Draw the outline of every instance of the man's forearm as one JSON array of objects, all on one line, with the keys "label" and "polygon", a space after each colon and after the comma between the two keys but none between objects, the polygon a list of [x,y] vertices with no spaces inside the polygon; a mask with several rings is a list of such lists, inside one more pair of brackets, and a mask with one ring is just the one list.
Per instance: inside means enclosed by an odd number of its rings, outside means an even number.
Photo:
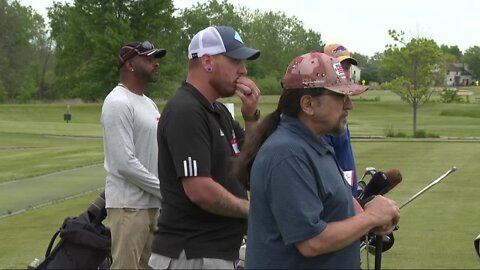
[{"label": "man's forearm", "polygon": [[249,210],[249,201],[247,200],[236,197],[222,186],[210,178],[202,177],[193,177],[183,181],[184,190],[191,201],[203,209],[213,214],[237,218],[248,218]]},{"label": "man's forearm", "polygon": [[251,135],[254,130],[255,130],[258,125],[259,121],[245,121],[245,131],[247,135],[247,136]]},{"label": "man's forearm", "polygon": [[249,211],[249,202],[246,200],[238,198],[230,194],[221,194],[214,200],[210,203],[206,203],[200,206],[209,212],[219,215],[232,217],[239,218],[243,218],[247,219]]}]

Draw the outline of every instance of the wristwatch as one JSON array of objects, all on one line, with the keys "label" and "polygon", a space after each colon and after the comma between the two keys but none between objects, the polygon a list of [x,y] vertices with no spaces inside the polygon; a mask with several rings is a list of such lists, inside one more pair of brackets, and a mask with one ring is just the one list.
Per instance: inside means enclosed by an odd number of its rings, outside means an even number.
[{"label": "wristwatch", "polygon": [[260,111],[258,108],[256,109],[254,114],[250,116],[247,116],[242,114],[242,116],[244,120],[244,121],[249,122],[255,122],[259,120],[260,116]]}]

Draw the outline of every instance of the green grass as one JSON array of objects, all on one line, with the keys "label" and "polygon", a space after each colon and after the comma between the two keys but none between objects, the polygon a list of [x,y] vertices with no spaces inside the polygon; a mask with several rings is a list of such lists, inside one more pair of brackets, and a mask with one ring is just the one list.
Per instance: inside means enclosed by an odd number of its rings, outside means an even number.
[{"label": "green grass", "polygon": [[382,266],[386,269],[435,269],[480,269],[479,261],[474,253],[473,240],[480,232],[480,208],[478,204],[478,196],[480,189],[478,182],[478,164],[480,160],[480,143],[450,142],[378,142],[354,141],[353,144],[358,171],[361,174],[367,166],[372,166],[380,170],[386,170],[390,168],[399,168],[403,176],[403,181],[386,196],[395,200],[400,204],[425,187],[453,166],[457,166],[458,170],[449,176],[402,209],[401,214],[400,229],[394,233],[395,237],[395,243],[391,250],[383,254]]},{"label": "green grass", "polygon": [[[413,122],[412,109],[410,105],[401,101],[399,97],[390,91],[368,91],[361,95],[352,97],[353,105],[353,109],[349,113],[349,126],[353,136],[384,136],[384,129],[393,128],[397,131],[403,132],[408,136],[412,136],[413,132]],[[480,116],[480,104],[476,103],[452,103],[446,104],[437,102],[430,102],[420,107],[417,112],[417,130],[424,130],[428,133],[435,134],[445,137],[480,137]],[[260,98],[262,115],[265,115],[275,110],[277,106],[278,96],[263,96]],[[224,102],[234,102],[236,119],[241,119],[240,105],[237,97],[221,99]],[[433,96],[431,100],[438,100],[438,96]],[[378,101],[370,101],[377,97],[381,99]]]},{"label": "green grass", "polygon": [[[403,132],[410,136],[413,134],[413,119],[411,106],[401,101],[399,97],[388,91],[367,91],[365,94],[359,97],[353,97],[354,108],[349,115],[349,124],[351,132],[354,136],[369,135],[384,135],[382,130],[393,126],[395,130]],[[425,130],[429,133],[437,134],[446,137],[480,137],[480,118],[472,118],[471,115],[480,112],[480,104],[474,103],[453,103],[447,104],[436,102],[432,102],[424,105],[417,110],[417,129]],[[380,102],[362,102],[360,97],[381,96]],[[460,111],[465,113],[455,115],[451,114],[445,115],[444,111]]]},{"label": "green grass", "polygon": [[71,105],[72,121],[68,123],[63,121],[63,114],[66,108],[65,104],[50,104],[32,105],[0,105],[0,182],[20,179],[99,163],[103,162],[103,150],[102,131],[100,122],[101,104],[85,104]]},{"label": "green grass", "polygon": [[27,265],[35,258],[43,259],[49,242],[54,233],[62,225],[64,218],[77,216],[87,209],[90,204],[99,194],[94,192],[89,195],[67,201],[6,218],[0,219],[0,244],[0,269],[26,269]]},{"label": "green grass", "polygon": [[99,163],[103,161],[103,147],[102,138],[54,136],[48,135],[34,134],[0,133],[0,183],[54,172],[62,170],[70,169]]},{"label": "green grass", "polygon": [[[395,232],[395,245],[383,257],[383,269],[460,269],[480,269],[479,261],[474,253],[473,240],[480,232],[480,211],[478,205],[478,195],[480,191],[477,169],[480,162],[480,143],[476,141],[452,141],[397,139],[389,139],[374,141],[355,139],[353,145],[359,173],[369,165],[381,170],[395,167],[401,170],[405,180],[386,196],[401,203],[455,165],[459,169],[441,183],[428,191],[403,209],[399,232]],[[101,104],[71,104],[72,122],[67,124],[63,120],[66,104],[41,104],[37,105],[0,105],[0,183],[16,179],[21,184],[24,178],[100,163],[103,159],[102,133],[100,121]],[[51,236],[67,216],[75,216],[83,212],[96,197],[97,193],[0,219],[0,268],[23,268],[36,257],[42,258]],[[385,129],[390,127],[412,136],[412,116],[411,107],[389,91],[368,91],[360,97],[353,97],[354,109],[348,114],[352,136],[371,135],[382,136]],[[445,137],[480,137],[480,118],[476,117],[480,107],[479,103],[444,104],[432,101],[418,110],[418,129]],[[7,205],[2,199],[22,204],[31,193],[21,189],[9,191],[9,196],[0,197],[0,204]],[[277,108],[278,96],[261,96],[261,115],[265,115]],[[228,98],[221,101],[235,103],[235,114],[237,119],[241,119],[239,98]],[[46,184],[44,188],[33,188],[33,192],[42,194],[55,193],[54,188]],[[80,184],[85,177],[98,177],[85,174],[72,176],[72,183]],[[163,108],[163,103],[159,103],[159,108]],[[71,190],[79,189],[72,186]]]},{"label": "green grass", "polygon": [[82,193],[86,193],[99,188],[103,188],[106,174],[102,164],[78,168],[26,179],[4,183],[0,183],[0,216],[1,216],[32,208],[36,206],[51,203],[49,202],[61,201],[65,198],[75,196]]}]

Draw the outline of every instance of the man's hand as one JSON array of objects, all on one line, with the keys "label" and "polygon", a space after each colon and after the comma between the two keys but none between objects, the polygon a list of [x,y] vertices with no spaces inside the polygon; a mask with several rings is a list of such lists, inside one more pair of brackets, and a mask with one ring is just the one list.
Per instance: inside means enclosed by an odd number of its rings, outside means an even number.
[{"label": "man's hand", "polygon": [[390,233],[394,230],[398,223],[400,218],[400,209],[394,201],[384,197],[378,194],[375,198],[367,203],[364,208],[365,212],[372,216],[375,221],[376,221],[377,225],[373,230],[374,233],[378,235],[386,235]]},{"label": "man's hand", "polygon": [[236,93],[242,101],[242,106],[241,111],[242,115],[249,116],[253,116],[257,108],[259,99],[261,92],[255,83],[250,79],[246,77],[242,76],[237,81],[236,87],[237,85]]}]

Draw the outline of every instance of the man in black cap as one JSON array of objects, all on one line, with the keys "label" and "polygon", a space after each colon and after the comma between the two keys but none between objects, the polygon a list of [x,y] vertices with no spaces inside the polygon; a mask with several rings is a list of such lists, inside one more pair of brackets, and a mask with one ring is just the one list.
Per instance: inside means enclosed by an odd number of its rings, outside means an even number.
[{"label": "man in black cap", "polygon": [[102,109],[101,121],[103,126],[105,159],[104,166],[107,172],[105,191],[105,199],[112,239],[112,254],[113,260],[112,269],[143,269],[148,268],[148,260],[150,256],[153,233],[159,213],[161,196],[159,188],[159,184],[157,164],[158,152],[156,137],[157,126],[160,116],[157,106],[151,99],[144,95],[144,90],[147,84],[158,80],[158,66],[157,59],[165,56],[166,50],[155,48],[149,41],[125,44],[121,49],[118,61],[118,66],[120,73],[120,83],[109,93],[104,102]]},{"label": "man in black cap", "polygon": [[[218,26],[205,28],[194,36],[188,48],[189,68],[186,80],[165,106],[158,128],[159,172],[163,197],[162,210],[154,240],[149,265],[156,269],[234,269],[239,255],[239,249],[246,230],[249,207],[246,190],[231,174],[231,161],[240,151],[245,138],[258,122],[260,112],[257,108],[260,91],[254,82],[248,78],[244,60],[253,60],[259,57],[260,51],[245,46],[238,32],[230,27]],[[229,97],[236,94],[242,100],[241,110],[245,124],[246,131],[234,120],[226,107],[216,100],[222,97]]]}]

